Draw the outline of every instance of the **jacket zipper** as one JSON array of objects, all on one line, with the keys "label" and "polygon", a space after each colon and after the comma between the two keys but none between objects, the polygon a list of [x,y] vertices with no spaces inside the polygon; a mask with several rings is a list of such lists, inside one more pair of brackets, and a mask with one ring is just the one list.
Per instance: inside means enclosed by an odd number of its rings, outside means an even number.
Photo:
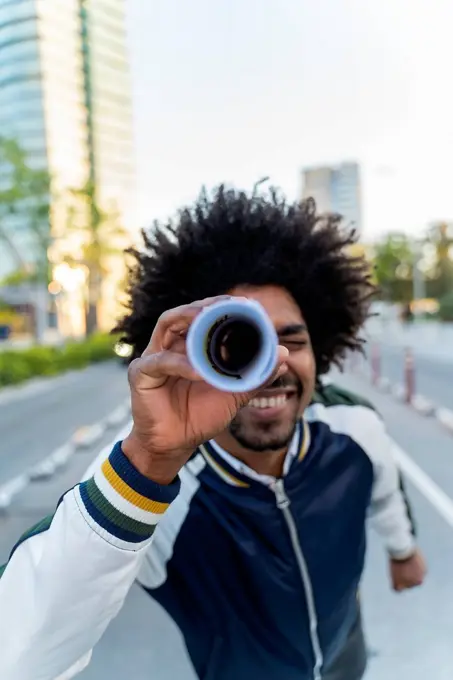
[{"label": "jacket zipper", "polygon": [[292,545],[300,572],[306,598],[309,618],[310,637],[315,660],[315,664],[313,670],[313,680],[322,680],[321,671],[323,663],[323,655],[318,634],[318,623],[313,591],[307,564],[300,543],[295,522],[290,509],[290,500],[286,493],[282,479],[278,479],[272,487],[276,496],[277,506],[282,512],[288,528]]}]

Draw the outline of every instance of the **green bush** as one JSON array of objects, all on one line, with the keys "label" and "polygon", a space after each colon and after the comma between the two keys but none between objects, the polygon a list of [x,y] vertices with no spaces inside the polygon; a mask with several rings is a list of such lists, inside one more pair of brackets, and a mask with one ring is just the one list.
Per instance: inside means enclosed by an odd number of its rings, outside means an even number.
[{"label": "green bush", "polygon": [[59,367],[57,355],[58,351],[56,348],[44,346],[36,346],[38,347],[33,347],[22,353],[31,374],[44,376],[49,375],[53,375],[59,372]]},{"label": "green bush", "polygon": [[54,375],[69,370],[84,368],[91,363],[107,360],[114,356],[113,349],[116,339],[108,334],[97,334],[79,342],[71,341],[59,347],[34,347],[23,350],[0,351],[0,386],[13,385],[34,377]]},{"label": "green bush", "polygon": [[85,367],[90,363],[89,356],[89,352],[87,348],[87,341],[82,342],[72,342],[68,343],[59,350],[58,360],[61,370],[76,369],[80,369]]},{"label": "green bush", "polygon": [[116,339],[109,335],[101,334],[97,334],[92,336],[91,336],[87,343],[87,349],[89,356],[91,362],[96,362],[103,361],[111,357],[113,353],[113,347],[116,341]]},{"label": "green bush", "polygon": [[9,352],[5,351],[0,353],[0,386],[9,385],[13,385],[24,381],[32,377],[32,374],[29,366],[25,358],[20,356],[18,352]]},{"label": "green bush", "polygon": [[439,300],[439,306],[438,317],[443,321],[453,321],[453,291],[451,291],[448,293]]}]

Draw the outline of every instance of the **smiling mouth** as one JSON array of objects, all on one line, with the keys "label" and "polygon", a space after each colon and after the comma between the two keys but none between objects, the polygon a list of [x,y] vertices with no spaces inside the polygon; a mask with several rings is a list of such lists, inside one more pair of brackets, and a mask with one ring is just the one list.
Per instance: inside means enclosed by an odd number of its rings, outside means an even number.
[{"label": "smiling mouth", "polygon": [[263,409],[281,407],[285,405],[291,394],[281,394],[283,395],[268,397],[256,397],[251,400],[247,405],[253,408]]}]

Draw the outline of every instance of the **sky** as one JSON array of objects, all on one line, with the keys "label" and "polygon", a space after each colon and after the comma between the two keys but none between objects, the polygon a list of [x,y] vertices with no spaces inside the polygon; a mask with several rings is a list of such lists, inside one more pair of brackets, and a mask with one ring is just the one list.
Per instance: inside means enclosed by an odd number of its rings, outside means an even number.
[{"label": "sky", "polygon": [[451,86],[453,5],[451,0],[151,0],[128,0],[128,34],[132,72],[137,165],[137,217],[140,227],[172,215],[180,207],[195,198],[203,184],[210,188],[224,181],[248,190],[265,175],[293,201],[300,197],[303,166],[357,159],[363,171],[364,237],[372,240],[391,230],[403,230],[418,236],[432,219],[453,219],[453,90]]}]

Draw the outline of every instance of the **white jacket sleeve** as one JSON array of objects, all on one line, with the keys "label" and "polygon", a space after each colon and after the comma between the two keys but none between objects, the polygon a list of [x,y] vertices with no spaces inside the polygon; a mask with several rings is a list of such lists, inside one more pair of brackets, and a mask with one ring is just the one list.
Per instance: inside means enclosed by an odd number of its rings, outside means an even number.
[{"label": "white jacket sleeve", "polygon": [[375,472],[375,480],[369,514],[370,522],[374,529],[379,533],[390,556],[396,559],[404,559],[411,556],[415,549],[415,541],[412,522],[408,510],[408,506],[404,497],[400,483],[400,477],[397,465],[392,453],[395,443],[387,436],[386,454],[376,461],[374,466]]},{"label": "white jacket sleeve", "polygon": [[408,511],[408,507],[401,488],[400,474],[395,455],[396,445],[387,432],[384,424],[380,417],[370,409],[362,407],[361,412],[362,425],[360,429],[362,435],[356,438],[373,463],[374,479],[369,515],[371,525],[380,535],[389,554],[396,559],[403,559],[410,556],[415,548],[415,542],[412,522]]},{"label": "white jacket sleeve", "polygon": [[53,517],[40,523],[24,536],[16,547],[0,578],[0,639],[3,643],[0,658],[0,679],[5,680],[68,680],[82,671],[89,661],[91,651],[121,608],[152,540],[152,535],[158,521],[179,492],[179,479],[168,486],[160,486],[142,476],[128,461],[117,444],[108,458],[92,477],[78,485],[63,496]]}]

